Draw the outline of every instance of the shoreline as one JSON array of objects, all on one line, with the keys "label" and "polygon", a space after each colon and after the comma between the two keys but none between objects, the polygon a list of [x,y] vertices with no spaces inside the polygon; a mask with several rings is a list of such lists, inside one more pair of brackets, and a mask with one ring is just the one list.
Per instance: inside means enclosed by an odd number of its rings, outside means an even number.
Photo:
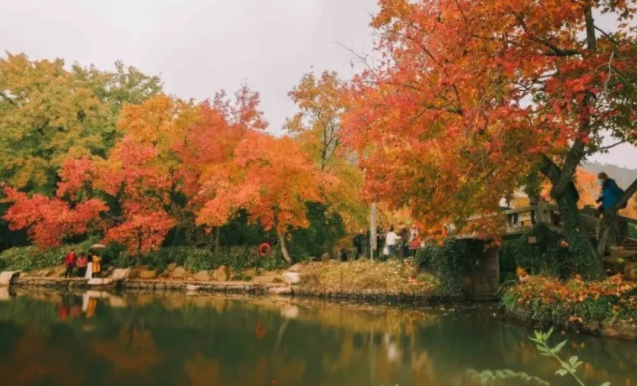
[{"label": "shoreline", "polygon": [[[206,281],[155,279],[125,279],[118,281],[112,281],[107,284],[90,284],[84,278],[28,277],[13,277],[10,281],[9,286],[1,287],[10,291],[11,288],[38,288],[67,291],[77,290],[120,291],[135,293],[167,293],[188,295],[199,294],[249,295],[275,298],[305,299],[315,299],[338,303],[343,302],[363,304],[372,304],[376,306],[389,305],[408,305],[412,306],[445,305],[468,303],[489,303],[485,302],[471,302],[460,296],[443,296],[431,293],[413,293],[377,290],[347,291],[335,290],[319,290],[281,283],[258,283],[242,281]],[[534,317],[531,310],[519,306],[511,310],[501,307],[503,315],[506,319],[523,325],[549,327],[567,331],[580,332],[605,338],[611,338],[634,342],[637,342],[637,321],[619,319],[588,323],[574,323],[566,325],[559,325],[547,320],[540,320]]]},{"label": "shoreline", "polygon": [[564,325],[552,322],[548,320],[543,320],[533,317],[532,310],[519,306],[509,310],[502,306],[503,314],[507,319],[519,324],[530,326],[540,326],[544,329],[553,328],[557,330],[579,333],[583,333],[600,337],[618,339],[637,343],[637,321],[633,321],[626,319],[616,319],[614,320],[608,319],[601,322],[575,323],[571,323]]},{"label": "shoreline", "polygon": [[430,293],[402,292],[375,290],[349,291],[318,290],[280,283],[257,283],[241,281],[204,281],[153,279],[130,279],[99,285],[90,285],[86,279],[80,278],[34,277],[18,277],[11,280],[10,287],[32,287],[62,290],[118,290],[140,292],[181,292],[185,294],[194,292],[226,294],[240,294],[295,298],[322,299],[333,301],[348,301],[364,303],[424,305],[431,304],[455,304],[465,302],[465,298],[458,296],[444,296]]}]

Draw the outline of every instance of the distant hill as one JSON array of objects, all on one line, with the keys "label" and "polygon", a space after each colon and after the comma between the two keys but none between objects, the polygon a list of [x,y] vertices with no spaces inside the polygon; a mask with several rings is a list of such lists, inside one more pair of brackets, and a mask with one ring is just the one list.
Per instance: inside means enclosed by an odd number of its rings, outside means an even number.
[{"label": "distant hill", "polygon": [[601,172],[608,173],[609,177],[615,179],[617,183],[621,188],[625,188],[629,186],[637,177],[637,170],[620,167],[615,165],[595,163],[589,163],[587,162],[582,165],[583,169],[587,171],[596,175]]}]

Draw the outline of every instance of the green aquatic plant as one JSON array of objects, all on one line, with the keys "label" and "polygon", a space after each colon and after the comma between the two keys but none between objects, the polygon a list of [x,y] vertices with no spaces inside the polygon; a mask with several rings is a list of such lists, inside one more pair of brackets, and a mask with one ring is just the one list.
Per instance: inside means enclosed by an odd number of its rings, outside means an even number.
[{"label": "green aquatic plant", "polygon": [[[554,331],[552,327],[548,332],[544,333],[540,331],[535,331],[535,337],[529,337],[530,340],[536,343],[536,348],[540,351],[541,355],[554,358],[560,363],[561,367],[556,373],[561,376],[565,376],[569,374],[582,386],[586,386],[582,380],[577,375],[577,369],[583,364],[577,356],[572,356],[566,361],[564,360],[558,355],[567,342],[567,340],[565,340],[552,347],[549,346],[548,341]],[[610,386],[610,382],[605,382],[600,386]]]},{"label": "green aquatic plant", "polygon": [[[493,371],[487,370],[479,372],[473,369],[469,369],[464,372],[460,385],[476,385],[485,386],[508,385],[515,380],[519,384],[524,384],[540,386],[550,386],[550,383],[537,377],[529,375],[523,372],[515,372],[509,369]],[[564,360],[558,355],[566,344],[568,340],[565,340],[552,347],[550,347],[548,341],[553,333],[552,327],[548,332],[535,331],[535,337],[528,338],[536,344],[537,350],[544,356],[553,358],[559,362],[561,368],[556,371],[556,375],[565,376],[569,375],[581,386],[586,386],[584,382],[577,376],[577,369],[583,364],[577,356],[571,356],[568,360]],[[604,382],[600,386],[611,386],[610,382]]]}]

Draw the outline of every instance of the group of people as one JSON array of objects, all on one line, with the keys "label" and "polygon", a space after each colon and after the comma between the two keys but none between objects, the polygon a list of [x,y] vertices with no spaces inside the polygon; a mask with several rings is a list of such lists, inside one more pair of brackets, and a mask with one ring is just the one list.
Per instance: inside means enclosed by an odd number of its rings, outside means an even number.
[{"label": "group of people", "polygon": [[87,253],[88,254],[82,253],[78,258],[74,249],[72,249],[66,256],[64,260],[66,268],[65,277],[69,278],[73,277],[74,270],[77,266],[77,276],[86,278],[87,280],[97,276],[102,271],[101,262],[101,258],[97,255],[91,252]]},{"label": "group of people", "polygon": [[[423,243],[419,236],[419,231],[417,226],[413,225],[409,227],[404,225],[396,228],[392,225],[386,233],[381,227],[377,228],[376,237],[376,248],[374,251],[374,257],[381,258],[398,257],[403,258],[412,256],[417,250],[423,247]],[[370,255],[369,251],[371,238],[370,231],[362,230],[352,238],[356,254],[356,259],[362,256],[368,257]]]}]

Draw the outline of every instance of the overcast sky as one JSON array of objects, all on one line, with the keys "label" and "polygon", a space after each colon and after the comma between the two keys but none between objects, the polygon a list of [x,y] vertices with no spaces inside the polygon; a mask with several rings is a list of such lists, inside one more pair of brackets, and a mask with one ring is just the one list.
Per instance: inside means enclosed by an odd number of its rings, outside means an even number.
[{"label": "overcast sky", "polygon": [[[376,10],[376,0],[0,0],[0,49],[15,53],[24,52],[32,59],[63,57],[68,63],[94,64],[100,68],[112,68],[114,61],[119,59],[149,74],[160,75],[168,92],[183,98],[207,99],[223,88],[232,93],[245,81],[252,89],[261,93],[263,109],[273,131],[278,131],[286,117],[294,114],[294,106],[286,95],[303,74],[313,67],[316,71],[335,70],[345,77],[352,75],[350,64],[353,57],[342,45],[358,52],[370,52],[373,31],[368,27],[371,13]],[[637,151],[630,145],[613,148],[612,153],[596,158],[601,162],[637,168]]]}]

